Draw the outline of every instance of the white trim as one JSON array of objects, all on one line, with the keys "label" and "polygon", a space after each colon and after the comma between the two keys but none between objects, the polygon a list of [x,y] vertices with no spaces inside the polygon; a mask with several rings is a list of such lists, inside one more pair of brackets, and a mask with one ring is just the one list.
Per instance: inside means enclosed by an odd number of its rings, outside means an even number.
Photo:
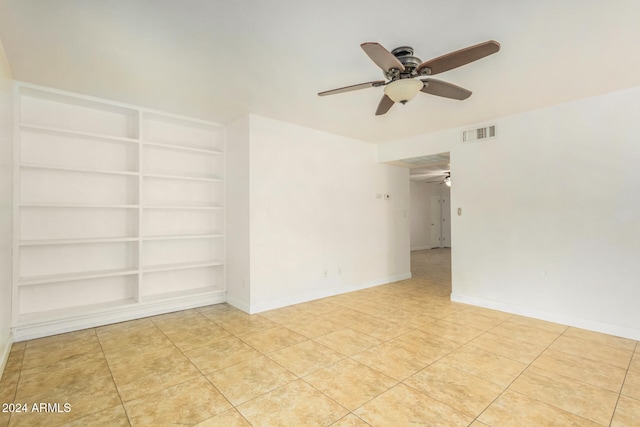
[{"label": "white trim", "polygon": [[451,301],[492,309],[504,312],[575,327],[634,340],[640,340],[640,329],[636,328],[630,328],[581,318],[563,314],[547,312],[526,307],[516,306],[510,304],[452,293],[451,296]]},{"label": "white trim", "polygon": [[429,246],[421,246],[417,247],[412,247],[411,246],[410,251],[415,251],[424,250],[433,249]]},{"label": "white trim", "polygon": [[151,316],[210,305],[221,303],[225,302],[225,291],[219,291],[203,295],[202,293],[134,304],[126,306],[115,307],[105,310],[75,315],[61,319],[33,322],[27,325],[20,325],[13,327],[13,334],[15,342],[27,340],[79,330]]},{"label": "white trim", "polygon": [[253,314],[284,307],[305,302],[360,290],[399,281],[409,279],[412,277],[410,272],[386,277],[354,286],[342,286],[334,287],[276,299],[263,301],[257,304],[251,303],[248,312]]},{"label": "white trim", "polygon": [[13,119],[14,123],[12,139],[13,143],[12,151],[13,155],[13,161],[11,165],[13,175],[12,204],[12,263],[11,318],[11,326],[17,324],[19,311],[19,288],[20,279],[19,274],[20,270],[19,247],[19,241],[21,237],[19,232],[20,228],[20,202],[19,198],[20,190],[20,171],[17,166],[21,157],[20,153],[21,139],[19,124],[21,120],[20,107],[20,86],[14,83],[13,92]]},{"label": "white trim", "polygon": [[144,147],[143,142],[145,136],[143,130],[143,112],[138,109],[137,116],[137,139],[139,143],[137,153],[137,167],[138,173],[137,188],[138,196],[137,200],[138,204],[137,213],[137,237],[139,238],[137,246],[137,264],[138,268],[137,279],[137,285],[134,298],[138,302],[142,301],[144,292],[145,284],[142,268],[143,258],[143,247],[146,243],[143,231],[144,205],[143,194],[144,189],[143,184],[143,165]]},{"label": "white trim", "polygon": [[227,295],[226,301],[228,304],[245,312],[248,313],[250,312],[250,304],[246,302],[231,296]]},{"label": "white trim", "polygon": [[4,344],[4,350],[0,356],[0,379],[1,379],[8,360],[9,356],[12,346],[14,340],[13,339],[13,334],[10,332],[7,337],[7,339],[5,343]]}]

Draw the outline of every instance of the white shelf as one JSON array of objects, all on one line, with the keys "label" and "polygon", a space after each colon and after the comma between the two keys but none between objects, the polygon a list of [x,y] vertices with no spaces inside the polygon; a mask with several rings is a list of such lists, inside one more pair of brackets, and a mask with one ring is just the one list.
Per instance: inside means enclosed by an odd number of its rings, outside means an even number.
[{"label": "white shelf", "polygon": [[100,278],[138,274],[139,270],[136,268],[129,268],[125,269],[102,270],[82,272],[47,275],[24,277],[21,276],[19,286],[28,286],[51,283],[79,280]]},{"label": "white shelf", "polygon": [[40,169],[47,170],[51,170],[71,172],[93,173],[102,174],[127,175],[132,176],[136,176],[140,174],[138,172],[130,171],[103,170],[98,170],[86,168],[81,168],[71,167],[52,165],[36,164],[26,163],[21,163],[18,165],[22,168]]},{"label": "white shelf", "polygon": [[145,266],[142,267],[142,272],[145,273],[177,270],[208,267],[216,266],[220,266],[224,265],[224,262],[219,260],[206,260],[204,261],[192,262],[176,263]]},{"label": "white shelf", "polygon": [[138,144],[139,142],[137,139],[107,135],[103,134],[98,134],[87,132],[71,130],[60,128],[38,125],[27,123],[20,123],[19,126],[22,129],[49,132],[73,136],[87,137],[90,138],[122,142]]},{"label": "white shelf", "polygon": [[181,180],[204,181],[207,182],[220,182],[225,181],[221,178],[215,177],[204,177],[192,176],[178,175],[164,174],[142,173],[143,177],[146,178],[170,179]]},{"label": "white shelf", "polygon": [[103,209],[101,208],[116,209],[138,209],[140,205],[119,205],[97,204],[84,204],[62,203],[48,203],[26,202],[21,202],[17,205],[20,207],[41,208],[96,208]]},{"label": "white shelf", "polygon": [[182,205],[146,205],[141,208],[146,209],[165,209],[188,210],[195,210],[199,209],[210,210],[221,210],[225,207],[218,205],[195,204],[187,205]]},{"label": "white shelf", "polygon": [[186,151],[214,155],[220,155],[224,153],[219,150],[209,149],[195,148],[186,146],[182,146],[171,144],[154,142],[144,141],[142,143],[146,146],[162,148],[181,151]]},{"label": "white shelf", "polygon": [[137,237],[114,237],[112,238],[84,238],[62,239],[51,239],[29,240],[22,240],[19,242],[19,246],[32,246],[55,245],[77,244],[96,243],[106,243],[129,242],[138,241],[141,239]]},{"label": "white shelf", "polygon": [[136,300],[132,298],[125,299],[117,300],[101,303],[93,304],[71,307],[60,309],[30,313],[21,314],[19,317],[19,324],[30,324],[51,321],[71,317],[79,316],[90,313],[94,314],[115,309],[124,306],[136,304]]},{"label": "white shelf", "polygon": [[184,298],[188,298],[196,296],[208,296],[212,294],[224,294],[225,290],[221,288],[212,286],[210,287],[206,287],[193,289],[186,291],[172,292],[160,294],[153,295],[149,295],[144,297],[143,302],[147,303],[152,302],[156,302],[166,300],[172,300]]},{"label": "white shelf", "polygon": [[13,327],[15,336],[32,337],[62,332],[225,301],[225,129],[220,125],[18,82],[15,86],[14,201],[14,228]]},{"label": "white shelf", "polygon": [[163,240],[170,240],[193,239],[219,238],[223,238],[225,236],[222,234],[208,233],[202,234],[189,234],[169,235],[143,236],[142,239],[146,241]]}]

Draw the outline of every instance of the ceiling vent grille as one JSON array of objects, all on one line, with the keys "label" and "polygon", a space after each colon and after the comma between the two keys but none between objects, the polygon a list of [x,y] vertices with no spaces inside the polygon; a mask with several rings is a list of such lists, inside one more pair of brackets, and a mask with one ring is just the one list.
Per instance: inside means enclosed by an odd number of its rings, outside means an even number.
[{"label": "ceiling vent grille", "polygon": [[462,142],[469,142],[481,140],[492,139],[496,137],[496,125],[488,125],[482,127],[470,129],[466,130],[462,132]]}]

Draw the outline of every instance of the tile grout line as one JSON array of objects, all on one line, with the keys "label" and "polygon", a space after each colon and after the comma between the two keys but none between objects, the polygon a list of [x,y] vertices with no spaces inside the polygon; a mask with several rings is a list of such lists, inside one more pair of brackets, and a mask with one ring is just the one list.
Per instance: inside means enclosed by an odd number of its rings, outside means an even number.
[{"label": "tile grout line", "polygon": [[[102,343],[98,337],[99,342],[113,381],[119,396],[122,405],[129,422],[130,426],[133,425],[124,401],[121,395],[110,366],[106,357],[106,353],[104,353],[104,348],[102,347]],[[157,316],[150,316],[145,319],[149,319],[155,328],[167,338],[172,345],[200,372],[200,371],[182,351],[158,325],[153,321],[153,317]],[[129,402],[145,397],[157,392],[183,384],[191,380],[189,379],[178,383],[150,393],[142,395],[130,400]],[[97,328],[93,328],[95,331],[97,337]],[[140,319],[134,319],[135,321]]]},{"label": "tile grout line", "polygon": [[[343,418],[351,414],[364,422],[354,411],[387,391],[400,384],[400,381],[393,379],[397,382],[393,386],[385,390],[363,403],[355,409],[351,410],[345,407],[339,402],[304,379],[306,377],[322,369],[325,369],[347,359],[351,360],[364,366],[382,375],[388,376],[352,358],[353,355],[346,355],[335,350],[319,342],[315,339],[332,333],[338,331],[352,328],[347,327],[326,333],[313,338],[303,335],[307,340],[267,353],[262,352],[244,341],[244,342],[262,355],[296,377],[296,379],[281,385],[258,396],[252,398],[243,403],[243,404],[299,380],[303,382],[321,394],[325,397],[348,411],[345,415],[333,422],[331,425],[335,424]],[[344,356],[344,358],[322,367],[314,371],[301,376],[291,371],[268,355],[277,351],[283,350],[304,342],[311,341],[328,349]],[[377,338],[365,332],[352,329],[356,332],[363,334],[381,341],[377,346],[392,340],[397,337],[391,338],[385,341]],[[280,326],[297,333],[283,324],[276,321],[275,322]],[[355,353],[356,354],[363,352],[376,346],[373,346]],[[318,318],[318,315],[312,315],[313,317]],[[364,316],[369,314],[361,312]],[[353,310],[347,307],[343,308]],[[239,336],[237,338],[242,340]]]},{"label": "tile grout line", "polygon": [[[273,391],[288,385],[296,381],[301,381],[320,393],[333,402],[347,410],[348,413],[332,423],[331,426],[349,414],[353,412],[322,391],[305,380],[304,377],[311,375],[313,373],[326,368],[348,358],[348,355],[344,358],[318,369],[303,376],[300,376],[270,357],[269,354],[306,342],[311,341],[328,349],[334,351],[336,351],[322,344],[307,336],[303,335],[307,340],[273,351],[269,353],[265,353],[253,347],[248,343],[244,342],[253,348],[266,358],[295,376],[296,379],[287,382],[258,396],[254,397],[241,404],[246,403]],[[298,333],[278,322],[274,322],[280,326],[295,333]],[[316,318],[319,316],[312,316]]]},{"label": "tile grout line", "polygon": [[111,367],[105,353],[104,348],[100,339],[97,332],[97,328],[92,328],[95,335],[99,345],[105,362],[109,371],[110,376],[117,393],[119,399],[121,403],[120,403],[125,413],[130,427],[132,424],[131,419],[129,415],[118,387],[112,372]]},{"label": "tile grout line", "polygon": [[[22,353],[22,355],[19,366],[18,373],[18,377],[16,381],[15,388],[12,399],[12,402],[15,402],[17,397],[18,387],[19,389],[20,382],[22,375],[24,360],[26,353],[28,342],[25,342],[25,347]],[[9,420],[7,425],[11,425],[11,418],[13,418],[13,414],[11,411],[9,414]]]},{"label": "tile grout line", "polygon": [[[225,327],[207,315],[200,313],[196,310],[199,314],[218,326],[230,334],[229,338],[233,337],[257,352],[259,356],[264,357],[282,368],[293,375],[294,379],[278,386],[273,389],[258,396],[252,398],[238,405],[238,406],[285,386],[295,381],[301,380],[302,382],[318,392],[326,398],[347,410],[347,413],[336,420],[331,422],[331,425],[338,423],[342,419],[351,415],[366,423],[364,420],[353,412],[368,404],[380,396],[397,387],[401,384],[429,397],[452,409],[456,412],[464,414],[458,410],[437,399],[430,396],[430,395],[412,387],[406,383],[411,378],[432,366],[453,353],[472,343],[479,338],[485,336],[496,328],[513,319],[519,318],[521,316],[512,315],[500,321],[495,325],[468,339],[453,341],[457,345],[451,348],[448,352],[431,361],[425,366],[417,371],[400,380],[390,377],[396,382],[377,394],[353,410],[348,409],[325,393],[308,382],[307,378],[314,373],[320,370],[328,368],[344,361],[349,360],[362,365],[375,372],[388,377],[390,376],[353,358],[357,355],[384,344],[387,344],[401,337],[418,331],[436,337],[450,341],[440,334],[430,332],[420,327],[411,325],[411,329],[396,336],[389,338],[382,339],[374,337],[369,333],[354,329],[344,325],[344,329],[350,328],[360,334],[374,338],[380,342],[370,347],[360,349],[351,355],[346,355],[338,351],[337,352],[342,354],[344,358],[330,363],[327,365],[305,374],[301,376],[291,371],[277,361],[272,359],[270,355],[277,351],[288,349],[296,345],[311,341],[336,352],[336,351],[316,340],[318,338],[343,329],[333,330],[313,338],[305,334],[300,335],[304,336],[305,340],[266,353],[259,350],[247,342],[241,337],[224,328]],[[357,313],[357,316],[362,316],[368,318],[374,318],[379,320],[392,322],[402,325],[406,323],[398,320],[394,310],[388,310],[389,306],[385,304],[385,301],[391,301],[391,305],[402,301],[399,299],[393,299],[395,293],[387,290],[393,290],[400,291],[401,298],[411,298],[419,305],[428,303],[428,298],[443,298],[433,290],[429,288],[427,292],[419,292],[417,285],[413,285],[406,290],[402,288],[403,283],[396,283],[390,285],[381,292],[376,293],[372,292],[365,293],[364,296],[352,302],[345,301],[343,304],[335,303],[336,307],[333,311],[342,310],[351,311]],[[579,337],[571,337],[567,335],[568,327],[564,327],[566,328],[554,338],[546,347],[540,346],[543,350],[528,363],[523,363],[524,367],[522,371],[507,385],[503,387],[501,392],[473,419],[472,423],[478,421],[482,414],[484,413],[502,397],[504,396],[507,391],[533,400],[557,409],[566,413],[571,414],[584,420],[590,419],[548,403],[539,400],[517,391],[510,389],[513,384],[525,375],[534,364],[561,338],[566,336],[575,339],[589,343],[593,342],[601,344],[605,347],[614,347],[607,344],[603,344],[594,339],[593,341]],[[188,360],[190,364],[194,366],[199,374],[204,377],[211,386],[230,404],[231,408],[214,415],[213,418],[232,409],[239,413],[243,420],[250,424],[247,418],[238,411],[237,406],[231,403],[227,398],[212,382],[205,374],[203,370],[196,366],[187,355],[167,334],[163,329],[159,327],[151,316],[151,322],[162,334],[172,344],[172,348],[176,349]],[[629,373],[634,354],[640,347],[640,342],[636,341],[623,380],[618,392],[616,403],[613,410],[609,424],[611,424],[615,415],[622,394],[622,390]],[[113,384],[115,385],[121,405],[125,411],[129,424],[131,425],[131,420],[125,406],[116,383],[103,346],[99,338],[97,338],[103,357],[107,363]],[[475,314],[468,311],[470,307],[459,307],[455,310],[447,314],[424,323],[426,325],[430,325],[435,322],[441,321],[449,316],[467,311],[468,314]],[[27,344],[25,344],[20,365],[17,382],[15,388],[14,395],[16,397],[20,380],[23,373]],[[597,363],[602,363],[602,362],[586,358],[559,350],[552,349],[555,351],[582,359],[586,361]],[[284,324],[266,317],[264,318],[274,323],[274,327],[279,326],[298,334],[295,330],[291,329]],[[510,357],[503,356],[495,352],[496,348],[499,352],[502,347],[498,346],[493,350],[481,350],[512,360],[517,360]],[[359,302],[366,303],[367,307],[365,312],[360,311],[355,308]],[[402,344],[403,348],[410,350],[414,347],[411,346],[412,341],[405,340]],[[312,313],[310,318],[315,320],[328,314],[323,312],[318,315]],[[177,384],[166,387],[163,390],[191,381],[193,377]],[[375,307],[380,304],[380,311],[379,315],[369,313],[375,313]],[[564,377],[569,379],[593,386],[592,384],[586,383],[580,380],[569,377]],[[444,305],[436,310],[440,312],[447,311]],[[523,327],[539,329],[544,329],[533,326],[522,325]],[[449,346],[438,344],[437,348],[443,349]],[[461,325],[454,323],[455,325],[464,327],[473,324],[469,323]],[[416,314],[412,305],[408,312]],[[563,378],[564,374],[556,374],[552,371],[548,371]],[[97,328],[91,328],[97,337]],[[469,375],[480,378],[476,374],[466,373]],[[497,334],[505,338],[510,338],[510,336]],[[253,332],[257,334],[263,332],[263,330]],[[602,364],[609,366],[616,366],[606,363]],[[80,419],[91,414],[85,414]],[[209,346],[208,344],[200,346],[203,347]],[[375,327],[377,321],[372,323]],[[364,329],[371,330],[368,326]],[[244,363],[244,360],[237,363]],[[431,287],[431,283],[426,284]],[[194,350],[190,348],[186,351]],[[547,398],[545,394],[542,398]],[[472,344],[471,349],[475,348]],[[374,332],[377,330],[374,326]],[[617,366],[618,369],[624,369]],[[247,334],[242,335],[247,337]],[[435,310],[437,308],[431,307]],[[421,324],[419,322],[414,324]],[[218,371],[218,369],[212,372]],[[331,389],[326,390],[331,391]]]},{"label": "tile grout line", "polygon": [[[222,328],[227,332],[234,338],[238,339],[261,355],[262,356],[275,363],[296,377],[296,379],[289,381],[261,394],[241,403],[238,405],[233,404],[221,390],[214,384],[212,382],[202,370],[192,362],[182,349],[180,349],[160,327],[156,326],[171,342],[183,355],[198,371],[217,392],[231,405],[231,409],[235,410],[250,426],[251,424],[242,413],[238,410],[238,406],[242,405],[277,389],[285,386],[295,381],[303,379],[298,376],[274,360],[270,358],[267,354],[261,351],[254,347],[250,344],[245,341],[239,336],[232,332],[224,328],[222,324],[217,322],[209,317],[202,315],[213,323]],[[216,372],[243,363],[242,361],[237,363],[220,369],[212,372]],[[254,332],[257,333],[273,328],[267,328]],[[280,324],[276,322],[273,322],[280,326],[285,327]],[[220,414],[217,414],[210,418],[212,418]],[[200,422],[206,421],[205,419]],[[226,412],[225,410],[221,414]],[[289,328],[285,328],[289,330]]]},{"label": "tile grout line", "polygon": [[629,374],[630,369],[632,361],[636,351],[639,349],[639,341],[636,341],[636,344],[632,353],[631,359],[630,360],[623,380],[616,400],[616,404],[614,406],[614,410],[613,410],[609,424],[610,427],[612,423],[620,400],[620,398],[622,395],[622,391],[624,387],[626,380],[626,379]]},{"label": "tile grout line", "polygon": [[[482,414],[496,402],[500,397],[504,395],[506,391],[514,392],[524,396],[542,403],[547,404],[547,403],[539,401],[539,400],[510,389],[511,385],[521,377],[542,354],[550,348],[552,344],[564,334],[564,330],[563,333],[559,334],[552,342],[547,345],[544,350],[529,363],[525,369],[512,380],[494,400],[493,400],[475,417],[474,422],[476,421],[483,422],[479,419]],[[568,412],[561,408],[557,408],[563,411]],[[583,418],[585,418],[577,414],[573,414]],[[549,405],[555,407],[555,405]]]},{"label": "tile grout line", "polygon": [[[197,366],[191,360],[185,353],[182,349],[178,347],[174,341],[167,335],[167,333],[153,321],[153,317],[149,318],[154,325],[171,343],[200,374],[231,406],[231,409],[235,410],[244,420],[251,425],[249,422],[229,399],[216,387],[202,370]],[[216,414],[209,418],[199,421],[199,423],[206,421],[228,411],[229,409],[223,411],[218,414]],[[214,321],[196,310],[197,313],[210,321],[218,326],[223,327]],[[183,384],[190,381],[192,379],[188,379],[178,384],[167,387],[163,390]],[[234,336],[231,332],[223,328],[226,331]]]},{"label": "tile grout line", "polygon": [[[508,390],[526,397],[551,406],[555,408],[593,422],[594,421],[579,414],[560,408],[555,405],[541,401],[532,397],[510,389],[511,385],[527,371],[540,357],[544,353],[551,348],[554,343],[565,334],[569,327],[568,325],[564,331],[560,334],[533,360],[528,365],[503,391],[503,392],[476,417],[476,421],[493,403]],[[579,382],[583,384],[607,391],[611,391],[589,383],[549,371],[546,372],[551,372],[554,375],[558,375],[567,379]],[[619,366],[611,365],[607,363],[600,362],[578,356],[558,350],[553,350],[572,356],[579,357],[585,360],[592,362],[600,363],[605,365],[622,369]],[[618,399],[611,416],[613,420],[617,406],[624,384],[624,379],[618,393]],[[591,341],[578,338],[574,338],[587,342]],[[632,357],[629,362],[630,367],[634,352],[632,352]],[[634,350],[638,348],[638,343],[637,340]],[[609,347],[616,348],[605,344],[601,344]],[[624,377],[628,374],[629,368]]]},{"label": "tile grout line", "polygon": [[[405,381],[423,371],[459,349],[472,342],[472,341],[485,334],[494,328],[505,322],[514,316],[510,316],[494,326],[475,337],[474,337],[459,345],[444,355],[438,358],[428,365],[417,372],[404,379],[400,382],[406,386],[431,398],[459,413],[460,413],[466,416],[468,415],[452,407],[446,403],[415,388],[410,385],[405,383]],[[486,381],[491,382],[474,374],[464,371],[460,371],[467,374]],[[504,393],[505,388],[485,409],[489,407],[500,396]],[[482,414],[483,410],[477,417],[468,416],[474,420],[470,423],[472,424],[476,421],[478,417]],[[454,369],[460,369],[452,367]],[[501,385],[495,384],[501,387]]]}]

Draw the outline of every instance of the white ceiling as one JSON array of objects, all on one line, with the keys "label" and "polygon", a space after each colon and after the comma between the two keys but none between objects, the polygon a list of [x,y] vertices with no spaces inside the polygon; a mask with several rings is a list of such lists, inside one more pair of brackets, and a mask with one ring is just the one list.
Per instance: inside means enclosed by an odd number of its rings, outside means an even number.
[{"label": "white ceiling", "polygon": [[[239,0],[0,0],[0,35],[15,79],[224,123],[251,113],[377,143],[474,123],[535,108],[640,85],[640,0],[534,0],[409,0],[392,2],[377,0]],[[383,88],[373,88],[321,98],[316,95],[319,91],[383,78],[382,73],[358,46],[364,41],[377,41],[389,49],[404,45],[414,46],[416,56],[424,60],[490,39],[498,40],[503,47],[499,53],[436,77],[475,91],[467,101],[457,101],[421,94],[405,106],[395,105],[386,116],[373,116]]]}]

